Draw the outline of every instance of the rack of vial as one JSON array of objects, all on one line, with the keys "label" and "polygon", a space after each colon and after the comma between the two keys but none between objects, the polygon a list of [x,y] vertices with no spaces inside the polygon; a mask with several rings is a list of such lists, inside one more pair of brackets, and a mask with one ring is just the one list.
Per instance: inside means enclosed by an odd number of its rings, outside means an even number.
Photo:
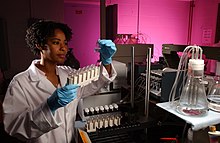
[{"label": "rack of vial", "polygon": [[121,121],[122,117],[121,113],[120,113],[118,105],[115,103],[113,103],[109,105],[100,106],[85,108],[84,110],[84,114],[86,118],[86,122],[85,127],[87,132],[94,132],[97,130],[95,129],[107,128],[107,127],[120,126],[121,125]]},{"label": "rack of vial", "polygon": [[81,68],[80,69],[71,71],[68,76],[67,81],[68,84],[77,84],[81,86],[84,86],[92,82],[93,81],[94,81],[98,80],[100,71],[100,66],[98,66],[91,64],[93,65],[91,65]]}]

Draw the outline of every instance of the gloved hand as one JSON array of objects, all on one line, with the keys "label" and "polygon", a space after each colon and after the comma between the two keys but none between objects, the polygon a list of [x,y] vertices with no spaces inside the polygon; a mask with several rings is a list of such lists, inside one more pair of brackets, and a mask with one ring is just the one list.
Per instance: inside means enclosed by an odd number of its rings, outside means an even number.
[{"label": "gloved hand", "polygon": [[74,99],[77,97],[77,90],[79,86],[80,85],[73,84],[69,84],[71,85],[67,85],[61,88],[56,89],[56,91],[47,99],[47,103],[53,114],[57,109],[59,109],[57,108],[63,107],[67,105],[69,103]]},{"label": "gloved hand", "polygon": [[103,64],[103,65],[107,65],[111,63],[112,61],[112,57],[115,53],[117,50],[115,44],[111,41],[113,40],[98,40],[99,47],[102,49],[99,50],[100,54],[101,60]]}]

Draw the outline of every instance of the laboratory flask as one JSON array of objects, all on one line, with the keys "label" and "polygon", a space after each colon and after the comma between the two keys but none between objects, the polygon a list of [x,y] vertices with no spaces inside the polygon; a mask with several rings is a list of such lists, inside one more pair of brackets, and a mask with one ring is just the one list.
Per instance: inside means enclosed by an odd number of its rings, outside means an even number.
[{"label": "laboratory flask", "polygon": [[207,98],[208,98],[208,107],[212,110],[219,112],[220,112],[220,76],[215,76],[214,79],[214,83],[209,91]]},{"label": "laboratory flask", "polygon": [[[204,73],[204,61],[202,58],[202,53],[203,51],[201,47],[195,45],[193,46],[187,46],[182,53],[178,67],[177,74],[172,88],[170,94],[169,100],[171,104],[170,104],[173,109],[174,107],[176,111],[183,115],[190,116],[205,116],[208,110],[208,101],[207,99],[205,86],[208,82],[203,79]],[[181,87],[178,89],[177,85],[179,84],[177,83],[181,83]],[[177,92],[179,92],[180,93],[178,98],[176,98]],[[183,77],[182,80],[181,79],[180,81],[181,77]]]},{"label": "laboratory flask", "polygon": [[176,108],[178,112],[184,115],[191,116],[202,116],[206,114],[208,110],[208,102],[205,89],[203,77],[204,73],[204,60],[195,58],[197,59],[189,59],[188,66],[187,76],[186,81],[181,93],[179,101]]}]

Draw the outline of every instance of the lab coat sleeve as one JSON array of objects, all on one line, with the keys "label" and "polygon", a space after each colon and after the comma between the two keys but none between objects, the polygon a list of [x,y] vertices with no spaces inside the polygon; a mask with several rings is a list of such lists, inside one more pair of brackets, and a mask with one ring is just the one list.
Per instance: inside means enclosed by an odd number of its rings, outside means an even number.
[{"label": "lab coat sleeve", "polygon": [[25,96],[25,95],[19,82],[13,79],[9,86],[3,103],[4,119],[4,123],[5,131],[10,135],[18,138],[19,139],[24,141],[30,139],[36,138],[49,131],[58,127],[59,125],[59,121],[55,120],[53,116],[49,110],[49,108],[46,102],[46,101],[35,108],[32,108]]},{"label": "lab coat sleeve", "polygon": [[116,77],[117,75],[117,73],[113,65],[114,64],[111,64],[112,68],[110,76],[104,66],[101,65],[100,69],[100,73],[99,78],[98,80],[94,81],[90,84],[89,84],[86,86],[82,88],[81,89],[79,93],[83,98],[94,94],[98,91],[103,87],[106,85],[110,84]]}]

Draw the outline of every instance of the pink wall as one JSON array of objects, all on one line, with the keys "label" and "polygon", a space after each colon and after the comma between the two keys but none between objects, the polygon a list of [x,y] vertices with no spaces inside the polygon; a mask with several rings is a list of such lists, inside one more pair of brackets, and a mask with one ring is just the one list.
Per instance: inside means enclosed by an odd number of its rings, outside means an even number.
[{"label": "pink wall", "polygon": [[[140,0],[139,13],[139,22],[138,19],[138,0],[116,0],[113,2],[108,4],[118,3],[118,33],[120,34],[127,33],[132,34],[136,34],[138,31],[147,38],[147,43],[154,44],[154,60],[158,60],[161,55],[162,49],[162,44],[172,43],[179,44],[186,44],[187,42],[188,20],[189,2],[183,1],[159,0]],[[139,23],[139,30],[138,27],[138,21]]]},{"label": "pink wall", "polygon": [[[118,34],[137,34],[138,31],[144,36],[146,37],[148,43],[154,44],[154,60],[158,60],[159,56],[162,56],[162,44],[187,44],[188,27],[190,4],[190,0],[139,0],[140,4],[139,11],[139,22],[138,19],[138,0],[106,0],[107,5],[118,4]],[[95,63],[98,58],[98,54],[93,51],[100,32],[99,5],[79,5],[65,4],[64,13],[64,21],[70,25],[73,29],[74,34],[73,39],[70,43],[70,47],[73,47],[74,52],[77,57],[80,61],[82,66]],[[193,18],[192,33],[191,44],[204,45],[210,45],[214,44],[216,22],[218,3],[220,3],[220,0],[195,0],[195,4]],[[210,38],[204,38],[204,32],[210,32],[211,30]],[[76,14],[75,11],[78,10],[82,10],[82,14]]]},{"label": "pink wall", "polygon": [[[139,13],[139,29],[137,28],[138,24],[137,20],[138,18],[138,0],[112,0],[108,2],[108,5],[114,4],[118,4],[118,34],[124,34],[128,33],[132,34],[136,34],[138,31],[143,34],[148,38],[147,43],[151,43],[154,44],[154,60],[158,60],[158,57],[162,55],[161,52],[162,44],[167,44],[171,43],[176,44],[187,44],[188,26],[189,17],[190,3],[188,0],[140,0]],[[201,45],[204,40],[202,37],[202,33],[204,29],[211,29],[212,33],[209,45],[212,45],[214,42],[214,36],[216,24],[217,10],[218,3],[220,0],[195,0],[195,5],[194,9],[192,34],[191,43]]]},{"label": "pink wall", "polygon": [[94,52],[94,49],[96,45],[97,39],[99,39],[100,33],[100,22],[99,9],[100,11],[99,5],[93,5],[95,4],[90,5],[82,4],[65,4],[64,9],[64,21],[71,27],[73,31],[73,35],[72,39],[69,44],[69,47],[73,48],[73,52],[76,57],[80,62],[80,66],[83,67],[88,65],[95,64],[98,58],[99,58],[99,54]]},{"label": "pink wall", "polygon": [[[195,5],[193,19],[193,27],[192,40],[192,44],[205,45],[213,45],[215,40],[215,35],[217,18],[218,4],[219,2],[220,4],[220,0],[197,0],[196,2],[195,0]],[[208,35],[207,34],[208,38],[205,38],[205,31]]]}]

